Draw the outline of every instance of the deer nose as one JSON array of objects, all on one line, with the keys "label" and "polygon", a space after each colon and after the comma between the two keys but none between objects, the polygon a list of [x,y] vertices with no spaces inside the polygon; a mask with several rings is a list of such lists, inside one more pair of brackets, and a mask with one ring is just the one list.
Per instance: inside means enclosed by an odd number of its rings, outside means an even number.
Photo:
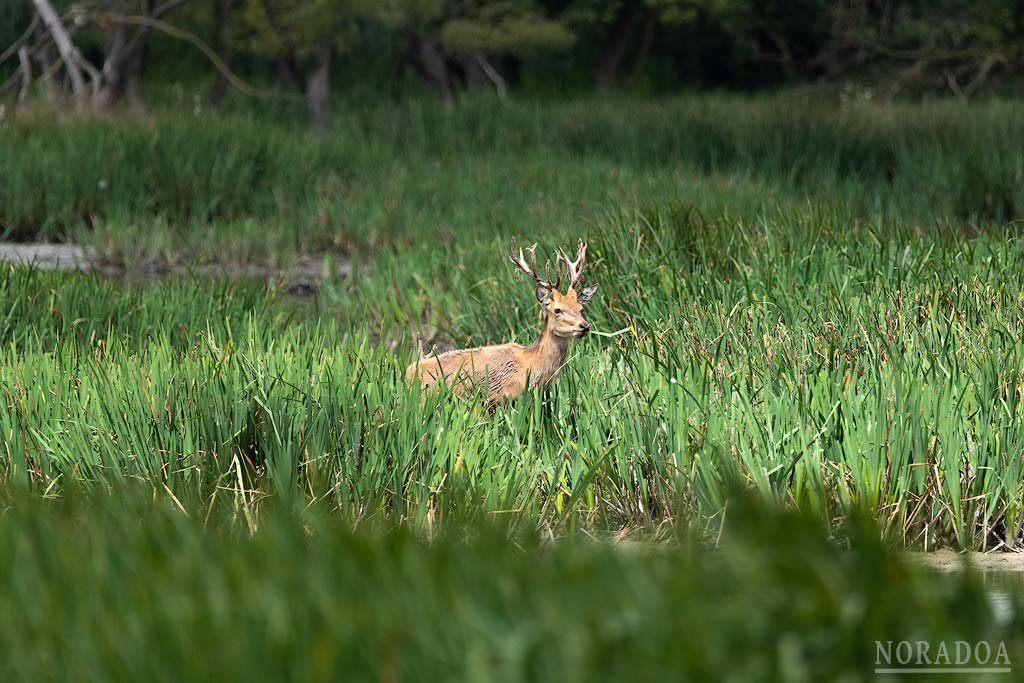
[{"label": "deer nose", "polygon": [[590,329],[590,325],[587,321],[582,321],[579,325],[581,331],[585,332],[589,330]]}]

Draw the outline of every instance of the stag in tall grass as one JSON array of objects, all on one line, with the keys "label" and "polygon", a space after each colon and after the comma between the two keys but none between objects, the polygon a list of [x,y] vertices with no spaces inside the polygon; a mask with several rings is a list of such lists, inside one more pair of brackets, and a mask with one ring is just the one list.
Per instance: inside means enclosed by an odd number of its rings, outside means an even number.
[{"label": "stag in tall grass", "polygon": [[[522,249],[517,250],[513,238],[510,259],[517,269],[529,275],[536,284],[536,297],[545,314],[545,326],[536,342],[529,346],[510,343],[452,351],[443,354],[422,356],[407,368],[407,378],[417,378],[426,388],[441,383],[449,384],[457,395],[463,396],[475,387],[485,387],[488,402],[494,404],[517,397],[530,386],[546,386],[552,382],[565,363],[570,340],[583,337],[591,327],[583,316],[582,306],[590,301],[598,286],[593,285],[577,290],[583,275],[587,247],[580,239],[575,260],[570,260],[566,253],[557,250],[554,271],[557,280],[550,282],[550,259],[545,263],[544,278],[539,277],[536,255],[536,244],[526,250],[530,258],[529,264]],[[564,270],[568,285],[564,293],[560,289]]]}]

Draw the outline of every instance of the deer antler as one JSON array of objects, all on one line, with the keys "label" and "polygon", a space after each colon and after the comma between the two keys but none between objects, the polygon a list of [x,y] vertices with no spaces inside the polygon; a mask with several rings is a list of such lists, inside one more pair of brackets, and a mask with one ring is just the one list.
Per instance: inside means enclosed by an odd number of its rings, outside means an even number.
[{"label": "deer antler", "polygon": [[582,278],[584,270],[586,252],[587,246],[581,239],[578,243],[578,249],[575,260],[571,261],[566,253],[559,249],[558,258],[565,264],[569,281],[569,289],[574,289]]},{"label": "deer antler", "polygon": [[561,281],[561,275],[558,270],[558,261],[556,257],[555,272],[557,278],[554,283],[550,283],[550,260],[545,262],[545,279],[541,279],[537,274],[536,243],[525,250],[530,256],[531,262],[529,265],[524,256],[523,249],[519,248],[517,257],[515,237],[511,242],[511,251],[510,260],[517,268],[528,275],[540,286],[550,290],[558,289]]}]

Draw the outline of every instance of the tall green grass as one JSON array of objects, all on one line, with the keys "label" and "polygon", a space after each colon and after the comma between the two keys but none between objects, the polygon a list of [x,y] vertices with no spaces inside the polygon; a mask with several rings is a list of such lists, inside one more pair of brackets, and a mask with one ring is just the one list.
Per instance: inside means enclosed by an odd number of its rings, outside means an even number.
[{"label": "tall green grass", "polygon": [[1019,154],[1024,134],[1015,102],[838,105],[822,100],[791,95],[756,99],[705,96],[664,101],[501,102],[472,98],[453,106],[418,99],[398,104],[339,102],[336,126],[325,139],[311,139],[295,121],[266,118],[257,109],[221,115],[158,111],[147,118],[57,120],[42,114],[12,119],[0,131],[0,229],[10,238],[72,238],[93,243],[111,259],[168,258],[171,251],[193,258],[210,258],[226,251],[267,258],[295,252],[373,249],[434,237],[449,239],[496,235],[535,226],[560,232],[612,206],[679,200],[751,220],[766,209],[810,204],[865,220],[904,222],[927,227],[936,222],[981,227],[1019,219],[1024,201],[1024,165]]},{"label": "tall green grass", "polygon": [[332,510],[358,525],[372,520],[429,529],[493,518],[512,529],[660,534],[675,526],[715,535],[728,502],[727,485],[736,478],[765,498],[804,509],[842,538],[849,509],[869,509],[894,546],[988,548],[1021,544],[1024,472],[1015,451],[1024,440],[1019,322],[1024,293],[1021,241],[1006,231],[974,237],[850,226],[822,213],[781,214],[752,223],[680,209],[615,215],[590,231],[589,275],[601,288],[587,315],[599,330],[625,332],[575,343],[566,369],[548,396],[534,392],[492,413],[442,392],[423,397],[403,379],[415,335],[433,329],[455,344],[532,339],[540,325],[531,293],[504,263],[505,240],[455,242],[444,261],[429,244],[378,254],[371,268],[325,286],[317,305],[298,313],[263,286],[175,280],[144,291],[88,276],[9,268],[0,280],[7,318],[0,326],[0,431],[5,442],[0,467],[6,487],[52,493],[72,482],[102,489],[126,480],[146,481],[158,497],[195,496],[213,506],[244,492],[245,514],[256,515],[267,496]]}]

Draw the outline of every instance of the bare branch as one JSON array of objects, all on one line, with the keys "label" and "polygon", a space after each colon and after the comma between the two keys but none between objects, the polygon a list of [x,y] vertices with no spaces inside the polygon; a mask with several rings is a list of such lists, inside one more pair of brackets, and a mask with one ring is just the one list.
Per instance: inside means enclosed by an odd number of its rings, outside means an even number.
[{"label": "bare branch", "polygon": [[232,85],[241,92],[252,97],[268,98],[271,94],[246,84],[242,79],[235,75],[223,60],[211,47],[195,34],[172,25],[164,21],[147,16],[105,13],[97,16],[97,18],[120,24],[150,27],[165,34],[192,44],[202,52],[225,78]]},{"label": "bare branch", "polygon": [[[151,19],[158,20],[164,16],[189,0],[168,0],[160,5],[148,15]],[[138,46],[145,37],[151,27],[143,26],[128,42],[124,47],[124,54],[131,54]]]},{"label": "bare branch", "polygon": [[157,7],[151,12],[149,16],[155,19],[159,19],[171,11],[175,9],[180,5],[191,0],[168,0]]},{"label": "bare branch", "polygon": [[38,26],[39,16],[34,13],[31,23],[24,33],[11,45],[2,53],[0,53],[0,63],[3,63],[19,52],[20,48],[27,43]]},{"label": "bare branch", "polygon": [[477,52],[475,55],[476,61],[484,73],[492,82],[495,86],[499,98],[503,100],[506,98],[507,90],[507,86],[505,80],[500,74],[490,63],[486,58],[483,53]]},{"label": "bare branch", "polygon": [[963,90],[965,96],[971,96],[988,78],[993,69],[997,66],[1007,64],[1007,58],[1002,53],[996,53],[988,56],[980,66],[977,74],[974,78]]}]

